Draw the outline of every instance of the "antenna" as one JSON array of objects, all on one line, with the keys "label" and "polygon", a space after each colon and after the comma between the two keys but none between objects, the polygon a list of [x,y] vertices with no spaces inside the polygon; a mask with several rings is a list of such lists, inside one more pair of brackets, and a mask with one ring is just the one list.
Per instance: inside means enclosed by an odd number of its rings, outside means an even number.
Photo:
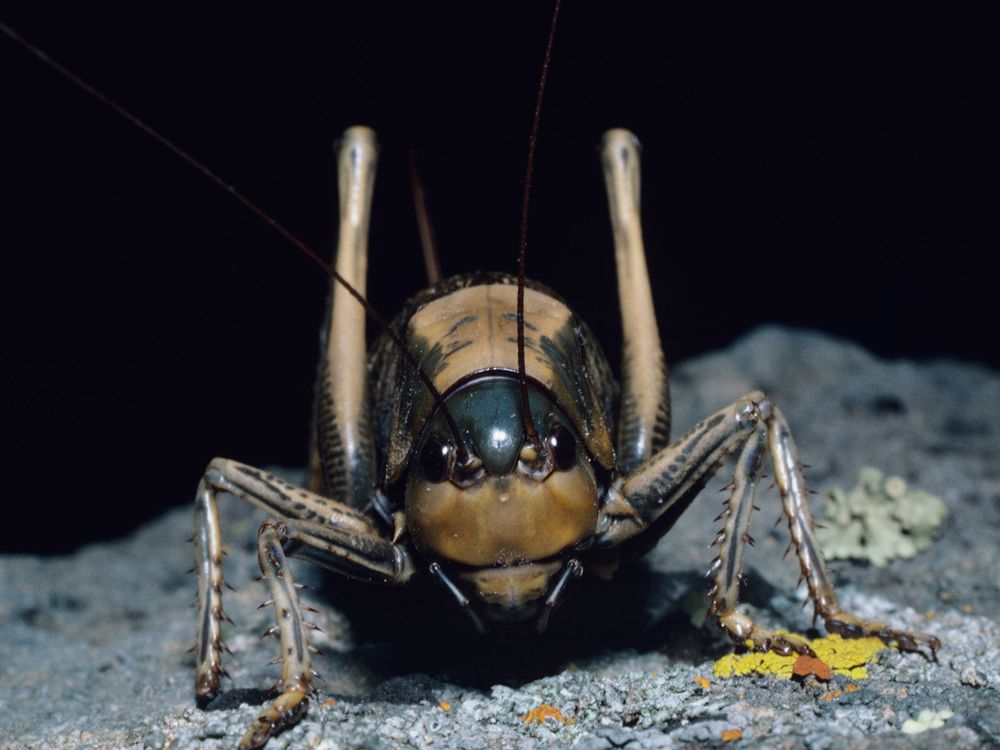
[{"label": "antenna", "polygon": [[525,274],[527,242],[528,210],[532,184],[534,160],[540,124],[541,109],[546,82],[550,65],[555,33],[561,4],[561,0],[556,0],[544,55],[531,126],[522,202],[519,251],[517,298],[517,325],[518,375],[520,386],[522,410],[522,416],[527,437],[536,450],[540,448],[540,440],[534,424],[529,402],[525,359],[524,310]]},{"label": "antenna", "polygon": [[0,21],[0,31],[72,83],[110,108],[144,133],[165,147],[234,198],[322,269],[360,303],[375,323],[391,340],[406,360],[416,371],[444,416],[457,448],[457,458],[461,463],[467,461],[468,455],[457,426],[446,406],[444,400],[427,373],[420,365],[400,337],[375,309],[370,302],[339,274],[321,255],[255,204],[232,185],[223,180],[206,166],[124,107],[72,72],[39,48],[23,38],[9,26]]},{"label": "antenna", "polygon": [[417,165],[416,152],[412,149],[409,154],[408,167],[410,181],[426,274],[430,286],[436,285],[442,278],[441,266],[430,217],[426,195]]}]

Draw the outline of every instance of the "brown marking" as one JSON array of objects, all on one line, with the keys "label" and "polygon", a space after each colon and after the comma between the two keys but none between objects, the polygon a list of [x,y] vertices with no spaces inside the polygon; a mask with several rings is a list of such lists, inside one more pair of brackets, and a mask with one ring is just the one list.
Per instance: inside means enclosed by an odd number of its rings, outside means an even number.
[{"label": "brown marking", "polygon": [[[508,316],[516,303],[517,288],[509,284],[481,284],[460,289],[428,302],[410,318],[407,335],[410,340],[418,339],[434,343],[443,354],[433,374],[434,388],[443,393],[475,373],[506,371],[516,374],[517,351],[516,322]],[[526,364],[526,375],[550,391],[558,404],[581,432],[588,451],[606,468],[612,467],[614,454],[610,433],[600,414],[583,414],[588,405],[580,403],[580,394],[574,391],[560,375],[562,363],[553,361],[535,345],[538,356],[531,357]],[[573,329],[575,316],[564,303],[540,291],[528,288],[525,292],[525,315],[536,335],[531,340],[555,342],[567,339],[565,332]],[[391,466],[389,475],[397,477],[401,467]],[[427,413],[419,409],[414,413]]]}]

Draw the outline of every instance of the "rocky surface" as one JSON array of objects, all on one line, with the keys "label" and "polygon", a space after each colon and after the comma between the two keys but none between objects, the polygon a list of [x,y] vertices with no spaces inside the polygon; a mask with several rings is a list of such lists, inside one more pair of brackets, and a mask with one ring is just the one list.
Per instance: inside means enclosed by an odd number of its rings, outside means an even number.
[{"label": "rocky surface", "polygon": [[[879,568],[844,561],[832,565],[842,602],[859,614],[938,635],[943,643],[937,662],[883,650],[866,680],[786,681],[769,677],[715,678],[711,664],[731,649],[713,627],[694,625],[688,612],[702,594],[722,476],[647,558],[608,584],[583,584],[542,638],[514,633],[477,638],[439,590],[418,587],[406,592],[375,590],[327,578],[301,563],[295,574],[314,588],[303,597],[319,610],[316,666],[325,678],[305,720],[270,743],[268,748],[668,748],[685,746],[947,748],[1000,746],[1000,434],[1000,375],[960,363],[883,362],[852,345],[812,333],[765,328],[722,351],[677,366],[673,373],[676,434],[752,388],[764,388],[786,413],[815,489],[853,486],[859,468],[869,464],[942,498],[950,509],[939,539],[927,553]],[[257,637],[270,625],[271,611],[255,607],[266,596],[256,576],[253,541],[259,515],[233,500],[224,502],[227,577],[239,590],[226,596],[226,607],[238,625],[224,630],[234,653],[225,663],[233,678],[209,710],[195,709],[192,694],[193,590],[189,508],[180,508],[116,543],[89,547],[64,558],[0,557],[0,671],[4,688],[0,748],[233,748],[276,677],[274,640]],[[811,618],[799,609],[796,564],[779,562],[788,538],[786,527],[770,528],[779,511],[775,491],[759,496],[744,598],[763,622],[808,631]],[[522,718],[544,703],[560,714],[536,724]],[[942,712],[943,720],[920,722],[924,711]]]}]

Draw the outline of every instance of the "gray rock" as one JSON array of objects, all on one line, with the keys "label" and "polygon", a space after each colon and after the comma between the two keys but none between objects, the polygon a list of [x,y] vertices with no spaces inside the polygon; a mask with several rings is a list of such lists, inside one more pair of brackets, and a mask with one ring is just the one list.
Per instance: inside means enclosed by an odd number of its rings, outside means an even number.
[{"label": "gray rock", "polygon": [[[712,627],[696,628],[682,605],[705,588],[699,574],[707,567],[721,475],[651,554],[608,586],[586,585],[553,620],[553,632],[538,640],[509,635],[475,639],[438,591],[386,592],[329,580],[302,563],[295,575],[316,589],[306,599],[320,610],[317,669],[326,676],[305,720],[269,744],[270,748],[614,748],[676,748],[698,744],[722,745],[722,731],[740,729],[743,748],[932,747],[962,748],[1000,745],[1000,628],[1000,543],[1000,376],[977,367],[951,362],[885,362],[852,345],[812,333],[765,327],[723,351],[681,364],[673,372],[675,433],[757,386],[785,410],[815,489],[852,485],[860,467],[869,464],[943,498],[950,510],[941,537],[928,553],[878,569],[844,561],[832,565],[844,605],[857,613],[937,635],[944,642],[937,662],[885,650],[857,691],[832,695],[848,681],[836,676],[829,686],[756,677],[722,681],[712,678],[712,661],[730,648]],[[274,680],[273,641],[258,638],[272,614],[255,606],[266,596],[256,576],[253,543],[258,514],[235,501],[224,503],[227,577],[239,590],[226,596],[226,608],[238,624],[225,632],[235,654],[225,662],[234,679],[209,711],[195,709],[192,694],[193,578],[183,573],[191,565],[190,510],[182,507],[116,543],[92,546],[64,558],[0,557],[0,674],[5,689],[0,730],[1,748],[233,748]],[[778,563],[788,538],[784,527],[768,531],[780,509],[773,491],[763,494],[744,597],[758,617],[771,624],[807,630],[812,621],[796,604],[797,565]],[[915,735],[901,733],[901,725],[927,709],[953,712],[943,727]],[[521,716],[543,702],[559,708],[570,723],[525,724]],[[706,690],[694,682],[697,675],[712,679]]]}]

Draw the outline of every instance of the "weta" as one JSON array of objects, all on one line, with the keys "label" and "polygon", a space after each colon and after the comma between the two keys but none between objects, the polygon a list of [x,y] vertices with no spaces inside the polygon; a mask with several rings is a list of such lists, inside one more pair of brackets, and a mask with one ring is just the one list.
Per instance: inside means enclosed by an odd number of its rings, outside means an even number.
[{"label": "weta", "polygon": [[[938,639],[862,619],[841,610],[817,542],[797,449],[781,410],[760,391],[749,393],[670,442],[668,384],[639,227],[639,154],[637,138],[623,129],[605,133],[601,154],[614,238],[623,339],[621,387],[587,325],[549,288],[508,274],[471,274],[442,280],[410,299],[369,353],[365,343],[365,312],[344,285],[334,283],[324,331],[307,487],[298,487],[257,468],[219,457],[208,464],[195,501],[198,590],[197,697],[204,702],[218,693],[221,673],[222,570],[217,494],[230,492],[271,515],[260,527],[257,544],[260,567],[270,591],[281,648],[280,695],[262,711],[245,736],[241,747],[259,747],[303,714],[312,685],[307,627],[287,557],[299,557],[346,576],[382,585],[403,585],[420,574],[434,577],[480,631],[491,622],[534,621],[541,629],[582,573],[608,576],[623,562],[651,548],[727,459],[737,457],[723,524],[712,543],[719,549],[710,567],[710,612],[735,643],[782,653],[813,654],[804,639],[763,628],[737,609],[743,554],[758,478],[769,459],[808,594],[828,631],[847,637],[875,636],[904,650],[938,649]],[[340,224],[335,270],[355,291],[364,294],[369,211],[376,160],[375,134],[358,126],[345,132],[339,148]],[[518,294],[523,293],[523,346],[518,343]]]},{"label": "weta", "polygon": [[[783,653],[812,654],[804,639],[764,628],[737,609],[743,554],[758,480],[769,461],[809,596],[828,631],[847,637],[875,636],[906,651],[940,648],[937,637],[903,631],[842,612],[814,534],[800,459],[784,416],[764,392],[750,392],[671,441],[668,381],[645,260],[639,217],[639,141],[625,129],[606,132],[600,149],[614,239],[623,343],[620,385],[592,332],[554,291],[519,274],[477,273],[440,280],[411,298],[383,330],[370,352],[366,343],[367,238],[377,152],[373,131],[357,126],[346,131],[339,146],[340,225],[334,270],[317,260],[334,277],[323,335],[306,487],[298,487],[255,467],[219,457],[209,462],[196,492],[195,521],[198,620],[195,689],[200,704],[217,695],[222,675],[222,540],[217,495],[233,494],[267,512],[256,542],[281,644],[279,696],[257,716],[240,745],[256,749],[304,715],[313,686],[308,628],[288,557],[298,557],[360,581],[399,587],[419,576],[433,577],[479,631],[493,623],[532,622],[541,630],[582,574],[610,577],[619,565],[650,550],[726,461],[736,459],[710,576],[709,612],[736,644]],[[265,218],[241,195],[131,115],[127,116]],[[269,221],[295,245],[313,254],[284,229]],[[2,32],[39,54],[4,25]],[[76,84],[109,101],[71,75]]]}]

